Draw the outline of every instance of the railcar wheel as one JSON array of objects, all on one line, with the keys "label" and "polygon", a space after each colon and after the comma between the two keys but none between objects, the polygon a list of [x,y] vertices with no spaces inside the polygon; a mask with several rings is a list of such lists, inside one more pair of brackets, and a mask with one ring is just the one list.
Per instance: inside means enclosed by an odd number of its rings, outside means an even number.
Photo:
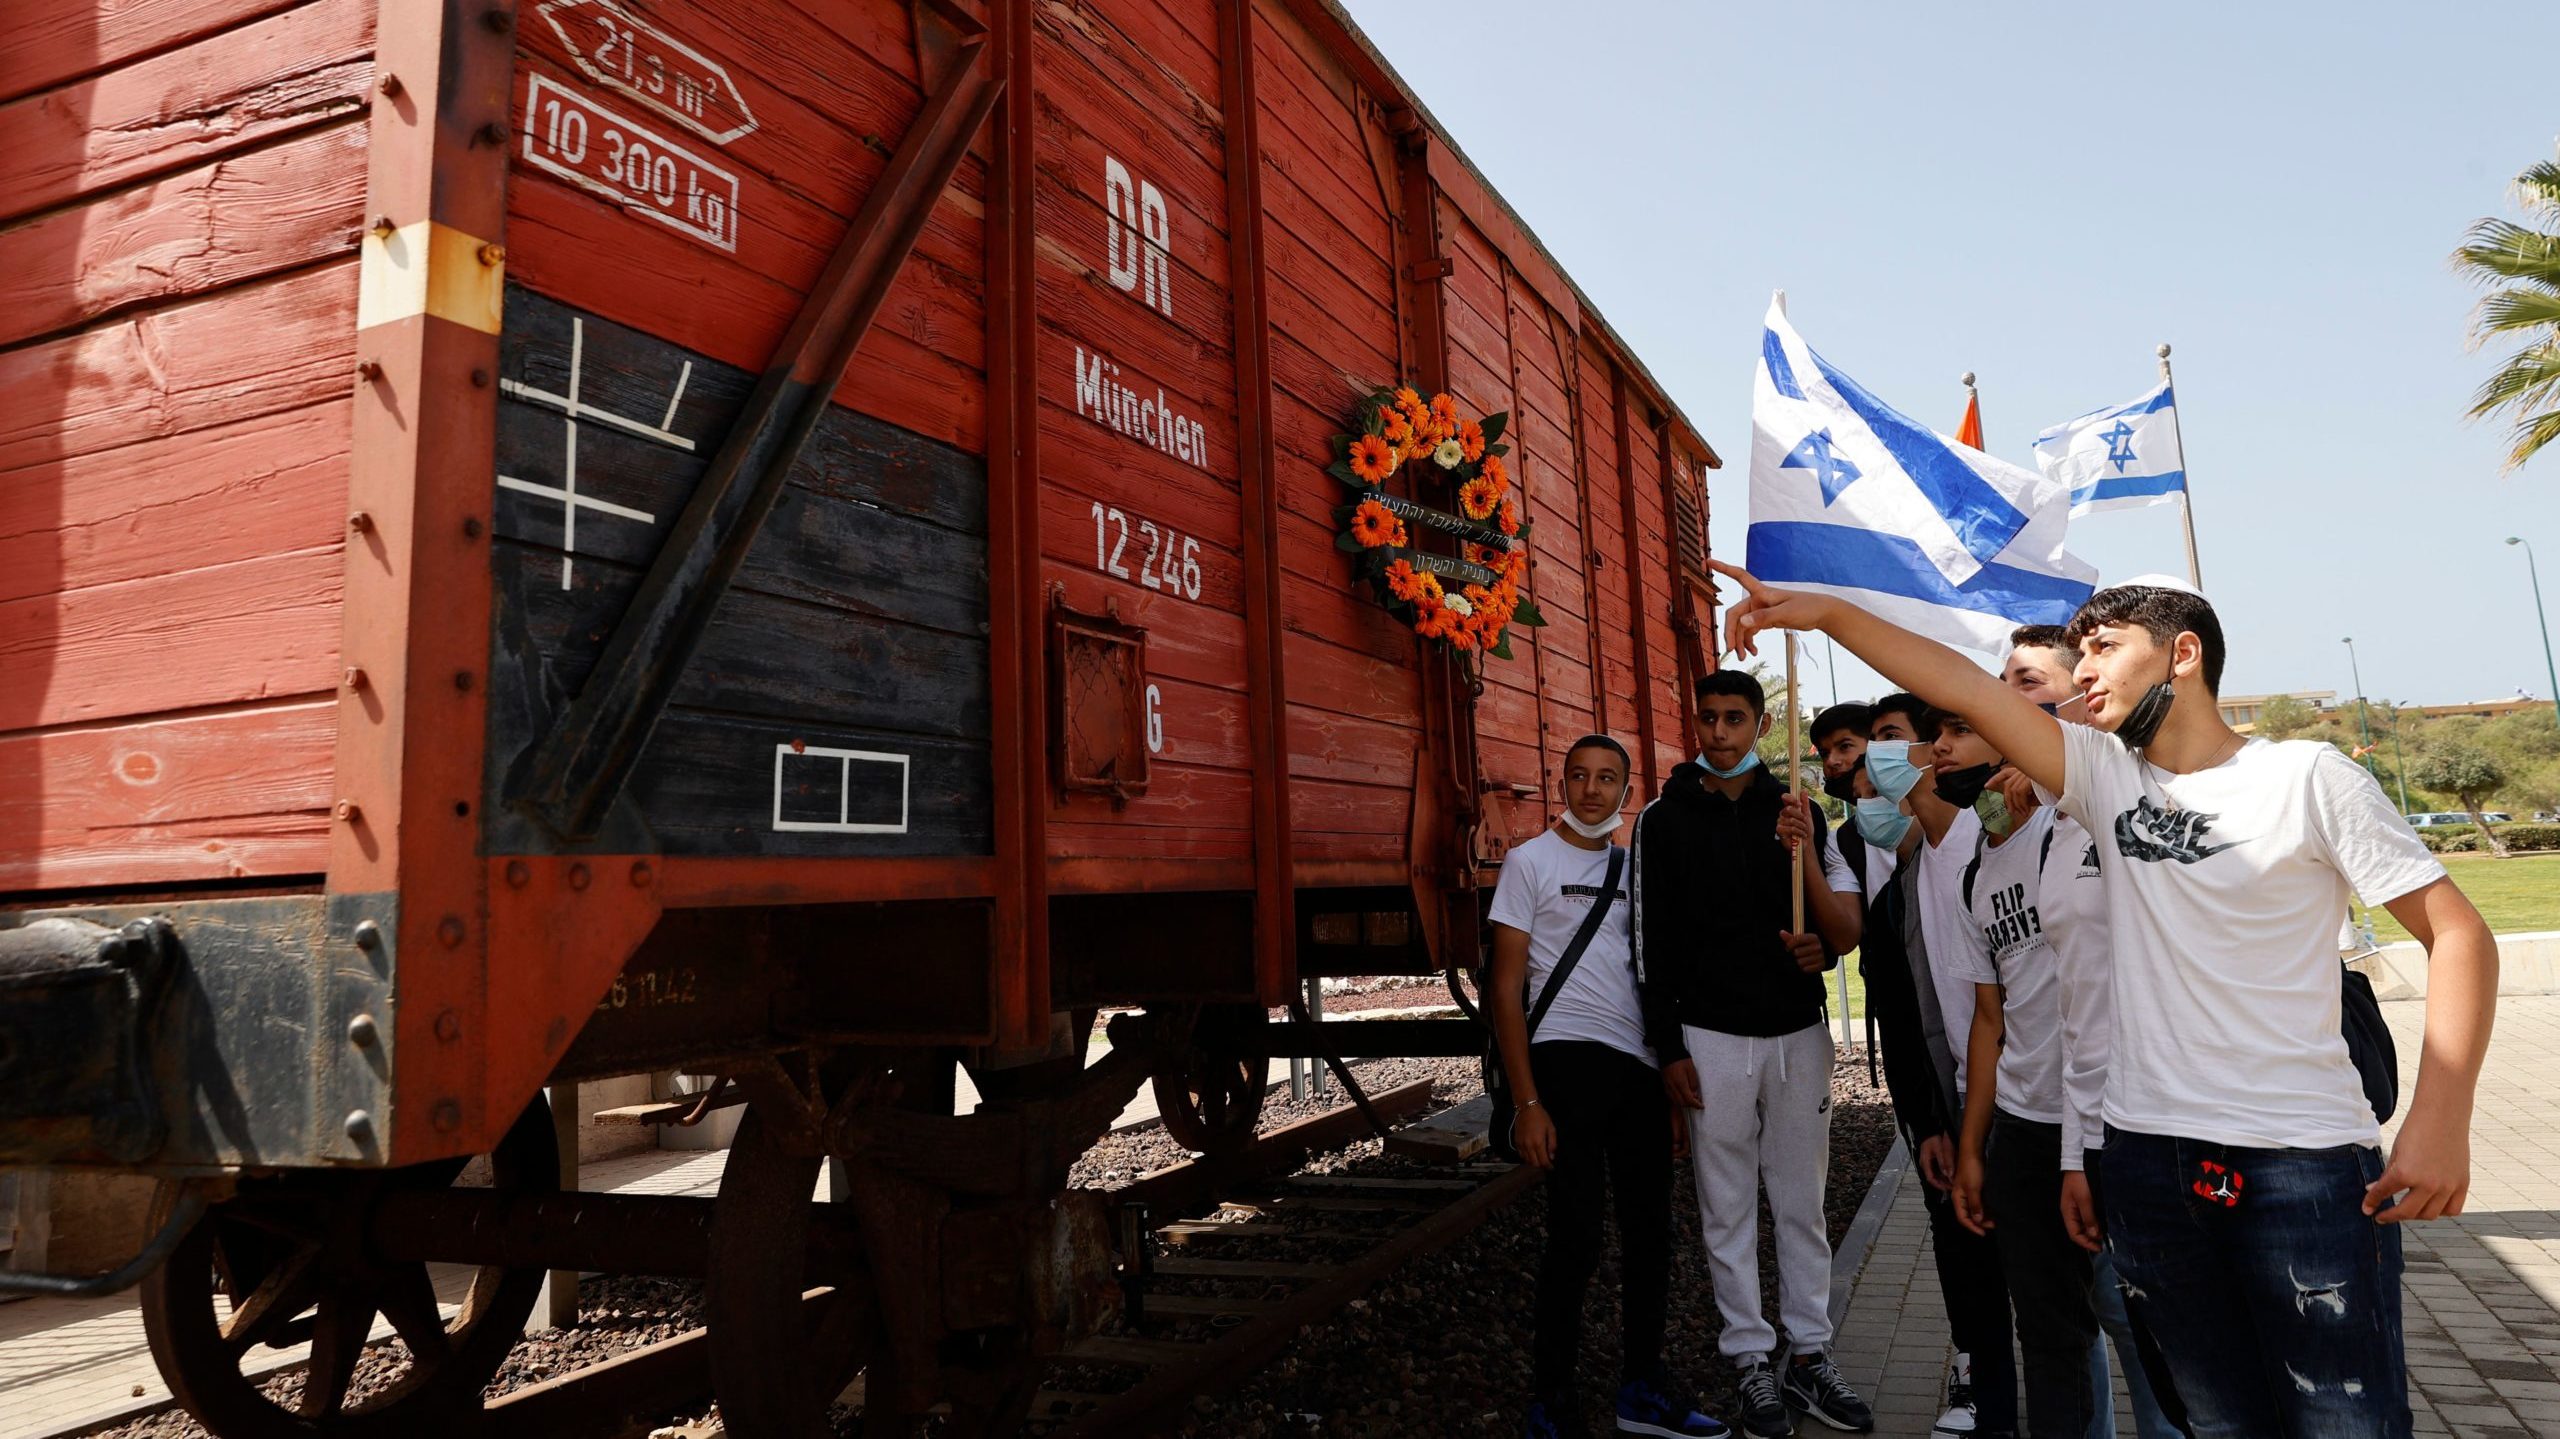
[{"label": "railcar wheel", "polygon": [[1192,1041],[1170,1067],[1156,1071],[1151,1084],[1166,1131],[1186,1148],[1203,1153],[1227,1152],[1251,1142],[1267,1088],[1269,1060],[1256,1036],[1269,1020],[1265,1011],[1251,1006],[1219,1006],[1202,1011]]},{"label": "railcar wheel", "polygon": [[769,1118],[751,1103],[735,1134],[716,1195],[704,1297],[714,1391],[725,1431],[742,1439],[815,1439],[832,1434],[827,1411],[870,1356],[877,1327],[869,1293],[839,1288],[812,1311],[803,1298],[809,1291],[812,1196],[824,1161],[820,1155],[792,1153],[781,1143]]},{"label": "railcar wheel", "polygon": [[[442,1316],[427,1264],[382,1260],[366,1236],[375,1199],[393,1189],[450,1187],[466,1165],[457,1159],[384,1172],[303,1171],[242,1181],[235,1196],[213,1207],[139,1290],[149,1347],[174,1396],[220,1439],[394,1439],[466,1421],[523,1329],[543,1279],[543,1270],[494,1267],[477,1270],[455,1318]],[[547,1105],[537,1099],[490,1155],[493,1188],[556,1191],[557,1156]],[[388,1321],[406,1351],[397,1373],[357,1394],[353,1381],[377,1313]],[[261,1347],[283,1348],[307,1341],[312,1353],[299,1377],[252,1378],[243,1369]],[[165,1214],[179,1191],[164,1183],[154,1208]]]}]

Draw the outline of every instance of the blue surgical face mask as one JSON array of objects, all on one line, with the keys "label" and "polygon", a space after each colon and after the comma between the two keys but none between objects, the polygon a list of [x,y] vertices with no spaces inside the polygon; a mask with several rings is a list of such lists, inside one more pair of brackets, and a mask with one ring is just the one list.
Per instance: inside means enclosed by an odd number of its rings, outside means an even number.
[{"label": "blue surgical face mask", "polygon": [[1889,850],[1898,846],[1912,824],[1912,817],[1899,811],[1898,801],[1881,797],[1869,797],[1856,800],[1854,808],[1854,819],[1860,833],[1870,844]]},{"label": "blue surgical face mask", "polygon": [[1864,756],[1871,781],[1888,806],[1897,806],[1918,785],[1921,776],[1932,766],[1914,765],[1909,758],[1910,745],[1901,741],[1871,745]]},{"label": "blue surgical face mask", "polygon": [[1746,774],[1759,765],[1761,761],[1755,749],[1745,751],[1743,759],[1730,769],[1718,768],[1701,753],[1697,761],[1711,774],[1721,779],[1731,780]]}]

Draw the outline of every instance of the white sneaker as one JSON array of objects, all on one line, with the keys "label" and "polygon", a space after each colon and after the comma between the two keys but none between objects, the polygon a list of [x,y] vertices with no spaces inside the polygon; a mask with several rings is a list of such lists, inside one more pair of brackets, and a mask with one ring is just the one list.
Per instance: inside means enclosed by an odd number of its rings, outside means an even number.
[{"label": "white sneaker", "polygon": [[1957,1439],[1969,1439],[1977,1430],[1977,1415],[1973,1395],[1970,1355],[1959,1351],[1954,1357],[1948,1375],[1945,1393],[1946,1408],[1932,1426],[1932,1436],[1953,1436]]}]

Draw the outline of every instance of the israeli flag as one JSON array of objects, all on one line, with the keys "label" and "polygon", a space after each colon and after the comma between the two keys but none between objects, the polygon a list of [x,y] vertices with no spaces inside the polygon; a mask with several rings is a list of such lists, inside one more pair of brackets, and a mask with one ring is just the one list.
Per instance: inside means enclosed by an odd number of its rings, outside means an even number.
[{"label": "israeli flag", "polygon": [[1788,322],[1781,293],[1769,311],[1754,386],[1751,506],[1745,566],[1768,583],[1833,592],[1901,626],[1961,647],[2001,653],[2018,624],[2065,624],[2093,591],[2097,573],[2064,549],[2068,491],[2058,482],[1964,446],[1895,411],[1812,351]]},{"label": "israeli flag", "polygon": [[2102,408],[2042,431],[2033,445],[2041,472],[2069,487],[2071,515],[2184,501],[2186,489],[2172,384],[2165,379],[2157,388],[2126,404]]}]

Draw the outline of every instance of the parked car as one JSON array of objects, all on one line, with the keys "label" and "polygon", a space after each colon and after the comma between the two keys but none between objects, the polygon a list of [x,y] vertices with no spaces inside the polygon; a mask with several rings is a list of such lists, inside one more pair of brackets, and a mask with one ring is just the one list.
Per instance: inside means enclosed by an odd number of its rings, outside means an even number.
[{"label": "parked car", "polygon": [[2413,828],[2422,829],[2460,825],[2468,825],[2472,823],[2470,815],[2460,812],[2431,812],[2427,813],[2415,813],[2408,816],[2408,822]]}]

